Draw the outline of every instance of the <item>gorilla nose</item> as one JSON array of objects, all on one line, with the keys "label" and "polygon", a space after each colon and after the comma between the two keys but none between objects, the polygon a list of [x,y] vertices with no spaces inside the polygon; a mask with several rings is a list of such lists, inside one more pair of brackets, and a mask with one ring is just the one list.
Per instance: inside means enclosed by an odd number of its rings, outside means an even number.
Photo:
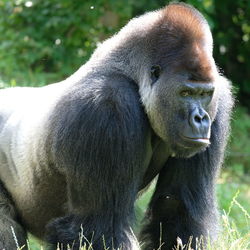
[{"label": "gorilla nose", "polygon": [[190,116],[190,124],[194,132],[199,136],[205,138],[209,138],[210,136],[210,128],[211,122],[210,118],[208,114],[205,110],[196,108],[196,109],[193,110]]}]

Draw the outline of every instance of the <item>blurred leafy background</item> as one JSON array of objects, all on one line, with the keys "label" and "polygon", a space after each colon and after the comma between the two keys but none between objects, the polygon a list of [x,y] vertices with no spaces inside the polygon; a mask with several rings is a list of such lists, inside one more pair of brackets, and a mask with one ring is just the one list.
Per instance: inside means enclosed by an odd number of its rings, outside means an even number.
[{"label": "blurred leafy background", "polygon": [[[168,0],[95,0],[77,1],[67,0],[0,0],[0,87],[19,86],[41,86],[53,82],[59,81],[70,75],[86,61],[99,43],[116,32],[132,18],[145,12],[162,7],[167,4]],[[240,233],[246,234],[250,232],[249,220],[237,202],[242,206],[249,216],[250,210],[250,58],[250,1],[246,0],[187,0],[183,2],[191,4],[200,10],[208,20],[214,36],[214,56],[219,68],[233,83],[237,101],[232,123],[232,134],[227,152],[227,157],[217,186],[220,209],[227,211],[231,221],[237,225]],[[150,197],[150,192],[142,197],[138,203],[139,214],[145,212],[145,205]],[[232,201],[239,189],[239,193],[236,198],[237,203]]]}]

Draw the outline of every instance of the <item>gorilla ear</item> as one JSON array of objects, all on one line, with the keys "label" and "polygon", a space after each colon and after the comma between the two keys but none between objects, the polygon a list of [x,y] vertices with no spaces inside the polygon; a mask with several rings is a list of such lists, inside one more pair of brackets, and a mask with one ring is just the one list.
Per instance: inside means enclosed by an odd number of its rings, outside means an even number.
[{"label": "gorilla ear", "polygon": [[151,68],[151,76],[152,84],[153,84],[159,79],[161,72],[161,66],[157,65],[153,66]]}]

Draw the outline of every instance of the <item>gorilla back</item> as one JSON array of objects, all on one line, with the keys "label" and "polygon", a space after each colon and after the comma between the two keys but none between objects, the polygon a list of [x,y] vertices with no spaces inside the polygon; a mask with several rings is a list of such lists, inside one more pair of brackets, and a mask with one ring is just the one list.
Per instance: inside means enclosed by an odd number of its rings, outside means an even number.
[{"label": "gorilla back", "polygon": [[94,249],[104,249],[104,245],[113,249],[139,249],[139,244],[131,229],[134,219],[134,204],[138,192],[143,189],[158,175],[157,185],[148,209],[147,219],[140,235],[144,249],[156,249],[162,244],[161,249],[172,249],[176,243],[177,236],[186,244],[190,237],[216,237],[216,228],[217,214],[214,191],[215,180],[223,160],[224,152],[228,135],[230,115],[233,102],[229,82],[219,74],[212,56],[212,36],[206,21],[198,11],[187,5],[175,3],[157,11],[148,13],[132,20],[117,34],[104,42],[97,48],[88,62],[65,81],[39,88],[15,88],[0,90],[0,248],[14,249],[16,244],[13,238],[13,228],[16,233],[19,246],[24,245],[27,231],[48,242],[53,249],[60,243],[60,249],[67,249],[67,244],[74,249],[79,249],[80,244],[92,245]]}]

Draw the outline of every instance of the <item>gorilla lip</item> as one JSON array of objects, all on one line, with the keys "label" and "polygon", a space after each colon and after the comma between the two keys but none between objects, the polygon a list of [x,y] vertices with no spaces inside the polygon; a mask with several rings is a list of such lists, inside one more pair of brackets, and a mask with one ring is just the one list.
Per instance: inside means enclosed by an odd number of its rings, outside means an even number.
[{"label": "gorilla lip", "polygon": [[191,137],[183,136],[182,134],[183,139],[194,142],[196,142],[204,144],[210,144],[210,142],[209,138],[195,137]]}]

